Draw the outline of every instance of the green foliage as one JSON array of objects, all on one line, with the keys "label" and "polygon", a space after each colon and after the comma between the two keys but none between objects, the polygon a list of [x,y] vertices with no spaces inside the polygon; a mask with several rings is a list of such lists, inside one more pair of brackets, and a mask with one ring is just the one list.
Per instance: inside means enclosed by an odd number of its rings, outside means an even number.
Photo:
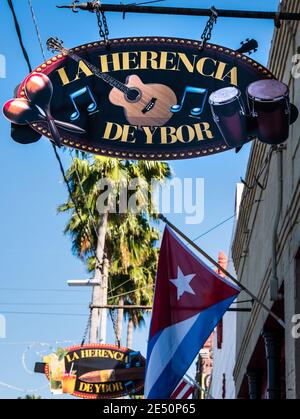
[{"label": "green foliage", "polygon": [[[107,195],[107,199],[105,203],[117,211],[109,211],[107,229],[105,237],[105,250],[109,263],[109,299],[108,304],[118,303],[120,294],[125,294],[124,304],[151,305],[158,254],[157,244],[159,239],[159,230],[153,226],[152,220],[157,219],[157,214],[152,206],[150,198],[151,190],[150,185],[153,180],[163,182],[172,176],[168,163],[145,161],[128,161],[98,156],[94,156],[91,162],[85,155],[82,159],[75,158],[67,173],[68,180],[79,209],[80,218],[75,210],[74,205],[70,199],[58,207],[58,213],[68,212],[71,216],[63,232],[71,237],[73,254],[82,259],[90,273],[95,270],[95,253],[97,246],[97,235],[95,229],[99,226],[102,214],[98,213],[97,202],[102,192],[99,187],[99,180],[108,179],[113,192]],[[143,206],[142,211],[138,213],[129,211],[124,213],[118,211],[122,202],[121,188],[138,179],[136,190],[128,191],[127,200],[134,198],[138,205]],[[131,311],[124,314],[132,319],[135,327],[143,324],[143,312],[139,310]],[[112,207],[114,197],[117,208]],[[145,194],[145,185],[149,187]],[[95,224],[91,219],[91,214]]]},{"label": "green foliage", "polygon": [[56,354],[58,358],[59,362],[60,360],[61,362],[68,353],[68,351],[62,348],[58,348],[56,352]]}]

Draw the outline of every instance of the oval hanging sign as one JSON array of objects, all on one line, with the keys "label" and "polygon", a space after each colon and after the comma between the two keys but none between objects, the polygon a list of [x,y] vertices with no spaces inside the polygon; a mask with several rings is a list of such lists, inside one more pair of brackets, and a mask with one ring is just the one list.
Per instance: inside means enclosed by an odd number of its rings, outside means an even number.
[{"label": "oval hanging sign", "polygon": [[114,345],[89,344],[81,346],[76,346],[64,349],[60,348],[55,352],[44,357],[44,363],[36,363],[35,372],[45,373],[50,382],[50,386],[52,394],[70,394],[74,396],[91,399],[114,398],[140,393],[144,387],[145,359],[139,352],[135,352],[127,348],[119,347]]},{"label": "oval hanging sign", "polygon": [[[248,141],[245,107],[247,103],[246,90],[251,82],[274,77],[268,70],[247,56],[224,47],[208,44],[200,51],[198,41],[183,39],[146,37],[111,40],[109,51],[103,42],[95,42],[67,50],[60,41],[52,38],[48,41],[48,47],[61,52],[34,70],[30,80],[24,81],[19,90],[19,98],[35,100],[41,111],[40,119],[33,121],[28,118],[33,129],[53,139],[57,128],[63,145],[97,154],[130,159],[149,159],[156,160],[190,158],[212,154],[239,146]],[[53,93],[50,105],[46,106],[47,99],[35,94],[35,86],[44,86],[49,101],[51,87],[42,75],[48,76],[52,84]],[[229,133],[229,141],[225,141],[217,122]]]}]

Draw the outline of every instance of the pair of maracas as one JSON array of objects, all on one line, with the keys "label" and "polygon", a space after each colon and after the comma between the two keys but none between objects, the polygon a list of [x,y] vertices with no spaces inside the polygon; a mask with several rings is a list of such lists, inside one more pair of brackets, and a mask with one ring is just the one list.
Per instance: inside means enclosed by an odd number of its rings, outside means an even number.
[{"label": "pair of maracas", "polygon": [[53,94],[53,86],[49,77],[42,73],[31,73],[24,82],[24,89],[26,98],[18,98],[7,101],[3,108],[3,114],[9,121],[15,124],[24,125],[40,122],[46,122],[50,131],[53,142],[59,147],[61,146],[61,137],[57,127],[62,129],[80,134],[82,134],[86,131],[75,125],[61,121],[55,120],[51,114],[50,107],[51,101]]}]

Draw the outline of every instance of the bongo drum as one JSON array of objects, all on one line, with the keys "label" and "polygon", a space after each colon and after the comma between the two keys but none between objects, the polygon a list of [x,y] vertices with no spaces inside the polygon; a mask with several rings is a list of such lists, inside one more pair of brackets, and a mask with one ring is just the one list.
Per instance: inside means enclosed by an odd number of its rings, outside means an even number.
[{"label": "bongo drum", "polygon": [[221,133],[226,144],[230,147],[238,147],[244,144],[247,140],[247,121],[245,109],[241,96],[241,91],[234,86],[223,88],[212,93],[209,98],[209,101],[213,118]]},{"label": "bongo drum", "polygon": [[289,133],[289,128],[291,116],[291,108],[289,96],[289,90],[287,86],[281,82],[274,79],[267,79],[265,80],[260,80],[250,84],[247,89],[248,104],[249,106],[251,116],[256,119],[256,134],[259,140],[267,144],[274,145],[282,143],[287,140]]}]

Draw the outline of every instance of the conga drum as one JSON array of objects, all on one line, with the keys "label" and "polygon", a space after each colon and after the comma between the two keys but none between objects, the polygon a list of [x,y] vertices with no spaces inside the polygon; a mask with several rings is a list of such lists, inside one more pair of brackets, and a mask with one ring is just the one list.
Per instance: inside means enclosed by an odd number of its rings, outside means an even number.
[{"label": "conga drum", "polygon": [[226,144],[230,147],[238,147],[244,144],[248,140],[247,127],[247,121],[245,109],[241,96],[240,90],[233,86],[217,90],[210,95],[209,101],[213,118],[221,133]]},{"label": "conga drum", "polygon": [[289,134],[289,130],[291,114],[291,108],[289,96],[289,88],[283,83],[274,79],[258,80],[250,84],[247,89],[248,104],[249,106],[251,116],[256,119],[256,134],[259,140],[266,144],[275,145],[282,143],[287,140]]}]

